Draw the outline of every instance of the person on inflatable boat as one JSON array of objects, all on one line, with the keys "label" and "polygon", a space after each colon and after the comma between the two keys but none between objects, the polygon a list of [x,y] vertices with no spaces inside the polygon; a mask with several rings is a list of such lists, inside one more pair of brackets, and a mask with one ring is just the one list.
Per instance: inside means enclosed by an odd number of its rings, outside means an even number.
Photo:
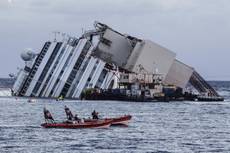
[{"label": "person on inflatable boat", "polygon": [[94,119],[99,119],[98,115],[99,113],[94,110],[92,113],[93,120]]},{"label": "person on inflatable boat", "polygon": [[67,120],[71,121],[75,118],[74,117],[72,113],[68,107],[66,105],[65,107],[65,111],[67,118]]},{"label": "person on inflatable boat", "polygon": [[43,109],[45,121],[47,123],[54,123],[54,120],[50,112],[49,113],[49,109],[48,111],[44,106],[44,111]]}]

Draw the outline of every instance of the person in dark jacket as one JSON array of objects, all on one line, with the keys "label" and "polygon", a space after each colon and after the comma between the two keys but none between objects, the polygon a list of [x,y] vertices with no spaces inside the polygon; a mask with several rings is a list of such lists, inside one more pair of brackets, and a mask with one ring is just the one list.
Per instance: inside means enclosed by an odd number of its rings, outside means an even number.
[{"label": "person in dark jacket", "polygon": [[79,118],[77,113],[76,115],[75,113],[74,120],[76,124],[76,122],[79,123],[83,123],[84,121],[84,119]]},{"label": "person in dark jacket", "polygon": [[74,119],[76,121],[82,120],[78,117],[78,114],[75,114]]},{"label": "person in dark jacket", "polygon": [[98,115],[99,113],[94,110],[92,113],[93,120],[94,119],[99,119]]},{"label": "person in dark jacket", "polygon": [[54,123],[54,120],[50,112],[49,113],[49,109],[48,111],[44,106],[44,111],[43,109],[45,121],[47,123]]},{"label": "person in dark jacket", "polygon": [[65,111],[67,118],[67,120],[71,121],[75,118],[74,117],[72,113],[68,107],[66,105],[65,107]]}]

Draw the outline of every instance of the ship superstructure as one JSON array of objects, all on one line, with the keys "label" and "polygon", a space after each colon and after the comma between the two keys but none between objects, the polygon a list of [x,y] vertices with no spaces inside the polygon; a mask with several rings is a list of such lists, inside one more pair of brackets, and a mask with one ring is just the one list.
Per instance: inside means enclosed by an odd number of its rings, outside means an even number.
[{"label": "ship superstructure", "polygon": [[143,40],[129,35],[121,34],[103,23],[95,22],[95,29],[87,31],[81,36],[78,38],[74,37],[70,37],[61,41],[47,41],[39,53],[35,56],[28,53],[22,57],[26,62],[25,67],[19,71],[18,75],[12,90],[15,96],[42,97],[56,98],[62,96],[66,98],[79,98],[85,89],[90,88],[109,89],[107,88],[115,87],[114,82],[116,82],[117,76],[116,68],[121,68],[127,71],[127,72],[138,73],[141,66],[146,72],[153,74],[161,74],[163,84],[172,84],[181,88],[184,89],[189,82],[192,85],[201,93],[207,93],[213,96],[219,96],[217,92],[191,67],[175,59],[176,55],[175,53],[149,40]]}]

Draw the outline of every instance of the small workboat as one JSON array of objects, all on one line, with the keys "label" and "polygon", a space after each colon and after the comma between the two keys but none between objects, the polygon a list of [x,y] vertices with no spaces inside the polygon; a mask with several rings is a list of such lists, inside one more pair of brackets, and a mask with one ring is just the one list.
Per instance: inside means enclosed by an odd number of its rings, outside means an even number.
[{"label": "small workboat", "polygon": [[41,124],[42,127],[47,128],[63,128],[72,129],[89,128],[109,128],[112,122],[112,120],[111,120],[105,119],[107,120],[101,120],[90,122],[76,122],[78,121],[68,122],[52,123],[45,123]]},{"label": "small workboat", "polygon": [[34,99],[28,99],[27,102],[30,103],[35,103],[37,101]]}]

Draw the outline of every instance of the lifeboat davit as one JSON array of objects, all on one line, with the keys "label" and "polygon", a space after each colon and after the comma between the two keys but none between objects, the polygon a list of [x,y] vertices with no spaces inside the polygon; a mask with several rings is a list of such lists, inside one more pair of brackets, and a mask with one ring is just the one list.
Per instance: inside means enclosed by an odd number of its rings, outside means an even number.
[{"label": "lifeboat davit", "polygon": [[105,120],[101,120],[90,122],[82,122],[84,123],[79,122],[75,122],[75,121],[71,123],[66,122],[56,123],[45,123],[41,124],[42,127],[47,128],[67,128],[72,129],[89,128],[109,128],[112,122],[112,120],[107,119]]}]

